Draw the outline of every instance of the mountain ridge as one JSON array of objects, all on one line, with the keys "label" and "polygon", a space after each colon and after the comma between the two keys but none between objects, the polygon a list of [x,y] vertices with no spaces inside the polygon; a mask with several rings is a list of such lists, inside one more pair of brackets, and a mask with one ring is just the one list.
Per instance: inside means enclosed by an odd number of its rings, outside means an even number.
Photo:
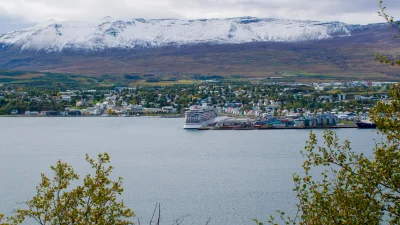
[{"label": "mountain ridge", "polygon": [[[349,25],[338,22],[326,23],[307,21],[302,28],[312,25],[313,29],[330,27],[338,28],[339,33],[331,32],[329,38],[313,39],[305,39],[298,41],[264,41],[258,39],[247,42],[212,42],[203,42],[186,44],[150,45],[143,46],[135,45],[135,48],[124,47],[90,48],[80,48],[76,43],[77,48],[63,48],[58,52],[57,41],[53,43],[50,39],[43,39],[51,42],[43,48],[38,50],[27,48],[35,47],[34,42],[24,46],[16,44],[3,45],[0,49],[0,69],[9,70],[36,71],[69,74],[78,74],[96,77],[123,77],[127,74],[153,74],[164,79],[175,78],[191,78],[190,74],[212,75],[216,74],[226,77],[233,75],[239,75],[243,77],[272,77],[290,73],[292,78],[345,79],[400,80],[400,73],[397,68],[381,64],[374,60],[375,53],[384,54],[392,58],[400,55],[400,43],[392,40],[394,31],[388,24]],[[49,23],[40,25],[45,30],[50,26],[51,34],[58,36],[57,29],[65,36],[65,29],[50,21]],[[235,20],[243,22],[245,27],[256,25],[260,22],[248,17]],[[103,21],[102,31],[107,30],[114,23],[112,19],[108,18]],[[287,23],[279,21],[284,24],[283,28],[274,23],[277,31],[283,31],[282,38],[287,30]],[[290,21],[289,25],[294,24],[299,28],[299,22]],[[161,22],[169,24],[172,20],[156,20]],[[264,23],[276,21],[272,19],[264,19]],[[101,46],[105,43],[100,38],[97,43]],[[39,31],[37,35],[41,36],[43,31]],[[205,21],[197,21],[198,25]],[[207,28],[194,29],[198,31]],[[114,38],[107,33],[108,38]],[[91,28],[96,30],[98,25]],[[151,25],[152,21],[145,21]],[[231,28],[225,24],[224,28]],[[143,21],[137,23],[143,25]],[[346,30],[351,33],[342,32]],[[17,36],[22,35],[17,32]]]},{"label": "mountain ridge", "polygon": [[0,49],[6,49],[12,47],[18,48],[22,51],[62,52],[64,50],[73,50],[96,51],[108,49],[130,49],[147,48],[204,44],[240,44],[256,42],[303,42],[351,36],[355,32],[373,26],[382,26],[384,24],[354,25],[337,22],[324,22],[305,20],[284,20],[268,18],[246,17],[236,17],[238,18],[185,20],[173,19],[151,19],[115,20],[111,18],[102,19],[97,22],[85,22],[73,21],[59,22],[51,20],[33,27],[0,35]]}]

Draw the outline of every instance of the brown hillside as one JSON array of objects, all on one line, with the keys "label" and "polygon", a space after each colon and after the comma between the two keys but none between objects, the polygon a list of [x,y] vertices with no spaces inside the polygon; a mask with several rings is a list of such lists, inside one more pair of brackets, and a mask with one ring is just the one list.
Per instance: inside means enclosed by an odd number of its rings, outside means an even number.
[{"label": "brown hillside", "polygon": [[100,76],[105,74],[118,76],[124,74],[154,74],[162,76],[181,76],[187,74],[216,74],[224,76],[237,75],[248,77],[295,76],[300,78],[308,76],[318,78],[343,79],[400,80],[400,72],[398,68],[382,65],[374,60],[374,53],[379,52],[395,56],[400,55],[400,43],[392,40],[394,30],[387,28],[371,28],[359,32],[350,37],[304,43],[255,43],[232,45],[206,45],[130,50],[111,50],[99,52],[70,52],[54,53],[26,52],[14,51],[13,48],[0,52],[0,69],[57,72]]}]

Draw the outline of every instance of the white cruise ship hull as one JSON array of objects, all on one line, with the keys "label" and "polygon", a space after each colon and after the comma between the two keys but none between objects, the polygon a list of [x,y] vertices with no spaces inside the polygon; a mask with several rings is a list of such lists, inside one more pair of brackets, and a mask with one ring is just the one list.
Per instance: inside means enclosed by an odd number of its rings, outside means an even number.
[{"label": "white cruise ship hull", "polygon": [[184,129],[198,129],[205,126],[209,125],[215,122],[215,118],[207,121],[201,122],[203,123],[193,124],[184,124]]}]

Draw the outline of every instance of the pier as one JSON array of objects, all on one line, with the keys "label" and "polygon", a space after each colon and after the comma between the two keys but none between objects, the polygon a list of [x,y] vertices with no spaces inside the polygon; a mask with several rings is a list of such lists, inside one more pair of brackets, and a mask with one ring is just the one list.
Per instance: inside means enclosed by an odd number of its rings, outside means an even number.
[{"label": "pier", "polygon": [[351,129],[358,128],[357,123],[349,123],[345,124],[341,123],[337,123],[337,119],[330,120],[326,118],[325,122],[315,120],[311,119],[295,119],[290,120],[286,119],[278,119],[274,118],[267,120],[257,120],[246,118],[248,119],[225,118],[217,122],[200,128],[198,130],[273,130],[296,129],[309,129],[307,130],[316,129]]},{"label": "pier", "polygon": [[317,129],[351,129],[358,128],[356,124],[347,124],[345,125],[328,126],[322,127],[324,126],[312,127],[268,127],[258,128],[253,126],[247,127],[217,127],[214,125],[202,127],[197,130],[278,130],[297,129],[304,129],[308,130]]}]

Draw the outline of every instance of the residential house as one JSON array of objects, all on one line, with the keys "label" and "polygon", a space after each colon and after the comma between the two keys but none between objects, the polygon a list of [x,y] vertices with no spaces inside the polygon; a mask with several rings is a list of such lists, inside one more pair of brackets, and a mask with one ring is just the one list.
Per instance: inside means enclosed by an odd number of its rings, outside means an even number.
[{"label": "residential house", "polygon": [[346,94],[338,94],[338,100],[340,101],[344,101],[346,98]]},{"label": "residential house", "polygon": [[166,107],[162,107],[162,112],[165,113],[171,114],[176,113],[177,110],[171,106],[164,106]]},{"label": "residential house", "polygon": [[162,112],[162,109],[158,108],[143,108],[143,113],[158,113]]},{"label": "residential house", "polygon": [[70,102],[72,101],[71,96],[66,95],[62,95],[61,97],[61,101]]}]

